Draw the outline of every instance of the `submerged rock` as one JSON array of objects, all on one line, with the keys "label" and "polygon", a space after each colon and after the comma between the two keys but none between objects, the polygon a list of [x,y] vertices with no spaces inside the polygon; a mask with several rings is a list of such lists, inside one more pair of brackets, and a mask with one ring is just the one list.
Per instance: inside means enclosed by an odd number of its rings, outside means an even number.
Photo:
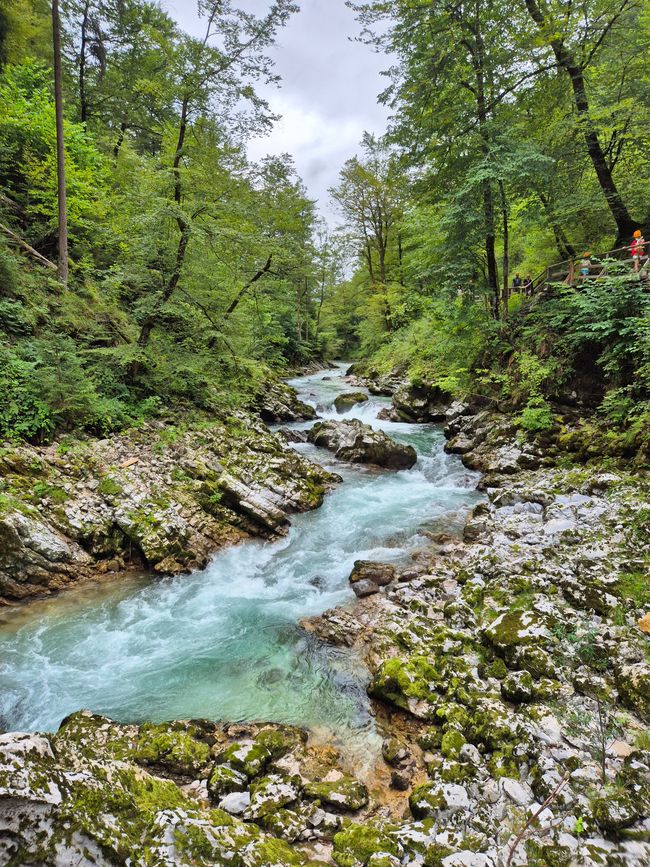
[{"label": "submerged rock", "polygon": [[381,431],[376,431],[371,427],[355,419],[350,420],[317,422],[308,433],[309,441],[316,445],[332,450],[338,459],[345,461],[366,464],[373,464],[390,469],[410,469],[417,462],[417,454],[413,447],[400,444]]}]

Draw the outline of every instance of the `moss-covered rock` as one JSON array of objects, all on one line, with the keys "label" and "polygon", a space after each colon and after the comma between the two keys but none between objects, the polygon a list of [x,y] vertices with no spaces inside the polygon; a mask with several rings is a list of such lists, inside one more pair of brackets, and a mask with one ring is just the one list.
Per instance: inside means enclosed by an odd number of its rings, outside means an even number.
[{"label": "moss-covered rock", "polygon": [[367,805],[369,798],[366,786],[353,778],[346,776],[342,776],[334,781],[310,782],[304,785],[304,796],[310,800],[319,801],[338,811],[354,812]]},{"label": "moss-covered rock", "polygon": [[214,767],[208,779],[208,791],[212,799],[216,802],[220,801],[225,795],[237,792],[241,792],[245,791],[248,785],[248,777],[228,764],[221,764]]},{"label": "moss-covered rock", "polygon": [[463,786],[451,783],[426,783],[414,789],[409,799],[409,804],[412,814],[416,819],[431,818],[442,818],[457,812],[469,809],[470,803],[467,791]]},{"label": "moss-covered rock", "polygon": [[[400,847],[394,837],[388,835],[385,830],[369,824],[351,824],[334,836],[333,859],[339,867],[360,867],[368,864],[374,858],[382,859],[388,857],[400,857]],[[378,866],[377,861],[372,862]]]},{"label": "moss-covered rock", "polygon": [[244,774],[250,779],[254,778],[262,774],[272,757],[271,751],[262,743],[258,743],[254,741],[243,741],[238,743],[233,743],[220,752],[216,758],[216,764],[227,764]]},{"label": "moss-covered rock", "polygon": [[515,704],[527,703],[531,701],[533,697],[533,680],[530,672],[524,670],[512,672],[501,682],[501,693],[504,699]]},{"label": "moss-covered rock", "polygon": [[199,740],[197,730],[191,726],[186,727],[181,724],[166,724],[156,725],[148,723],[141,726],[133,754],[134,760],[143,764],[163,768],[170,773],[182,776],[197,777],[210,761],[210,748],[206,742]]},{"label": "moss-covered rock", "polygon": [[290,777],[278,774],[273,774],[254,781],[250,787],[251,799],[247,814],[254,819],[263,817],[297,801],[300,795],[301,781],[299,776]]},{"label": "moss-covered rock", "polygon": [[546,644],[550,638],[545,619],[536,612],[531,610],[510,609],[499,616],[482,630],[484,637],[498,652],[505,653],[517,646]]},{"label": "moss-covered rock", "polygon": [[592,814],[599,827],[608,832],[614,832],[630,826],[640,817],[639,805],[629,793],[623,790],[604,794],[596,798],[592,803]]},{"label": "moss-covered rock", "polygon": [[443,735],[441,742],[441,753],[447,758],[452,759],[456,759],[460,756],[460,752],[466,741],[465,737],[458,731],[454,729],[451,729]]},{"label": "moss-covered rock", "polygon": [[616,685],[621,701],[632,710],[646,723],[650,725],[650,665],[646,662],[641,662],[636,664],[619,666],[615,674]]}]

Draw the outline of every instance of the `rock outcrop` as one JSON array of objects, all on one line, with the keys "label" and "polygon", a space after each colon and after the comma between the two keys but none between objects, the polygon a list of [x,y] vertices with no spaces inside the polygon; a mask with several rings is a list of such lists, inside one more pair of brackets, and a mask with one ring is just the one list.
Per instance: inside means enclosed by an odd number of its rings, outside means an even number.
[{"label": "rock outcrop", "polygon": [[309,430],[308,439],[311,443],[328,449],[334,452],[337,458],[343,461],[366,464],[372,464],[386,468],[399,470],[411,468],[417,462],[417,455],[413,447],[400,444],[381,431],[377,431],[356,419],[337,421],[319,421]]},{"label": "rock outcrop", "polygon": [[260,415],[265,422],[272,424],[279,423],[311,420],[317,417],[316,409],[299,399],[295,390],[284,383],[274,383],[264,391],[257,403]]},{"label": "rock outcrop", "polygon": [[392,406],[388,414],[392,420],[413,423],[444,422],[446,417],[446,410],[451,398],[449,394],[434,384],[416,384],[404,383],[392,392]]},{"label": "rock outcrop", "polygon": [[0,864],[40,864],[56,867],[130,864],[136,867],[158,864],[174,867],[212,867],[221,863],[245,867],[303,865],[330,844],[350,814],[356,814],[368,804],[368,792],[364,784],[341,772],[337,752],[310,746],[305,731],[285,726],[222,726],[202,721],[123,726],[85,711],[66,718],[56,734],[0,734]]},{"label": "rock outcrop", "polygon": [[194,429],[157,423],[107,440],[63,441],[46,448],[5,446],[0,456],[0,600],[23,600],[61,589],[78,580],[135,566],[173,574],[203,567],[219,548],[252,536],[271,538],[286,533],[290,514],[317,507],[338,478],[297,454],[253,416],[242,413],[201,425]]},{"label": "rock outcrop", "polygon": [[375,817],[350,826],[333,843],[337,864],[365,864],[370,850],[384,863],[412,864],[414,844],[425,864],[519,865],[532,864],[649,864],[650,774],[647,727],[650,717],[650,638],[639,626],[650,602],[643,578],[650,566],[647,478],[636,474],[543,468],[494,473],[500,487],[490,487],[468,522],[464,538],[418,554],[412,565],[396,567],[395,581],[348,607],[331,610],[302,624],[314,635],[363,654],[372,674],[368,692],[375,699],[378,717],[389,716],[396,743],[385,741],[384,755],[395,791],[407,790],[411,817],[388,821]]}]

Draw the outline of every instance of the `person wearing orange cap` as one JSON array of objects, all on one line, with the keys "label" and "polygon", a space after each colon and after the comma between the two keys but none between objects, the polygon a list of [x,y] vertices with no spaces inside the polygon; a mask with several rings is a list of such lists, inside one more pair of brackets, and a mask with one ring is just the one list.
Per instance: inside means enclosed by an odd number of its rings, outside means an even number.
[{"label": "person wearing orange cap", "polygon": [[591,253],[587,250],[583,255],[580,264],[580,274],[583,282],[589,275],[591,267]]},{"label": "person wearing orange cap", "polygon": [[644,250],[646,242],[640,230],[636,230],[633,234],[633,239],[630,248],[633,261],[633,270],[635,273],[639,271],[640,261],[644,254]]}]

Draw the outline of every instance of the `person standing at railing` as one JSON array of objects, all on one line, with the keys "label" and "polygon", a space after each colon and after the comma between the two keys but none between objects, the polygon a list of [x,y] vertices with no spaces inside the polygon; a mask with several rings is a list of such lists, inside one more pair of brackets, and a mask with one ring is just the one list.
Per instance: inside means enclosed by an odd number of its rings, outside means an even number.
[{"label": "person standing at railing", "polygon": [[515,293],[519,293],[521,289],[522,285],[522,279],[518,271],[512,282],[512,288]]},{"label": "person standing at railing", "polygon": [[639,270],[641,258],[645,255],[645,246],[646,242],[640,230],[636,230],[633,235],[633,239],[630,248],[633,261],[633,270],[636,274]]},{"label": "person standing at railing", "polygon": [[582,258],[580,262],[580,267],[581,283],[589,276],[591,268],[591,253],[588,251],[584,253]]},{"label": "person standing at railing", "polygon": [[531,296],[533,291],[533,282],[531,274],[529,272],[524,280],[523,285],[523,291],[525,296]]}]

